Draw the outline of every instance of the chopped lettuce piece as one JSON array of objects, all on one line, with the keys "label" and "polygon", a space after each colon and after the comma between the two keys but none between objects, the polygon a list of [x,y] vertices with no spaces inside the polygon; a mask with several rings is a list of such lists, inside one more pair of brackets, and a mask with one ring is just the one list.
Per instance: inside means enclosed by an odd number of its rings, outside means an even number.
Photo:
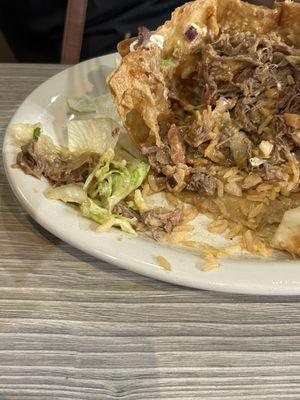
[{"label": "chopped lettuce piece", "polygon": [[76,152],[91,151],[102,154],[110,148],[114,148],[117,142],[119,136],[120,128],[119,124],[110,118],[92,118],[94,119],[82,120],[73,120],[67,122],[69,151]]},{"label": "chopped lettuce piece", "polygon": [[58,187],[49,189],[45,192],[45,196],[49,199],[58,200],[60,200],[64,202],[68,202],[81,204],[86,200],[88,199],[86,192],[83,190],[83,186],[79,184],[69,184]]},{"label": "chopped lettuce piece", "polygon": [[101,95],[93,97],[85,94],[85,95],[67,98],[67,104],[70,112],[76,115],[89,114],[94,114],[94,117],[102,117],[111,118],[116,121],[121,122],[120,118],[116,110],[115,105],[109,92]]},{"label": "chopped lettuce piece", "polygon": [[136,222],[134,219],[130,219],[110,213],[108,210],[98,205],[91,199],[88,199],[82,203],[80,207],[82,214],[86,217],[98,223],[107,227],[115,226],[120,228],[125,232],[133,234],[137,234],[132,226]]},{"label": "chopped lettuce piece", "polygon": [[69,108],[69,112],[70,111],[76,114],[93,113],[97,112],[96,111],[95,98],[92,97],[87,95],[81,95],[83,96],[79,96],[71,97],[67,98],[67,104]]},{"label": "chopped lettuce piece", "polygon": [[71,156],[71,154],[67,149],[60,146],[55,145],[51,137],[47,135],[40,135],[39,139],[36,143],[37,151],[39,154],[41,156],[49,159],[49,162],[51,162],[51,157],[54,155],[61,154],[67,157]]},{"label": "chopped lettuce piece", "polygon": [[[9,130],[9,132],[15,144],[20,147],[27,144],[30,140],[35,139],[35,137],[40,136],[41,132],[41,124],[39,123],[32,124],[28,123],[17,123],[19,124],[14,124],[10,125]],[[38,134],[39,131],[39,135]]]},{"label": "chopped lettuce piece", "polygon": [[86,190],[90,187],[91,187],[92,182],[95,177],[95,175],[100,168],[106,166],[106,169],[109,169],[109,162],[114,159],[114,154],[115,154],[113,149],[108,149],[101,157],[97,165],[87,178],[84,185],[84,190]]},{"label": "chopped lettuce piece", "polygon": [[112,154],[106,155],[106,160],[102,159],[102,165],[98,165],[87,180],[84,189],[87,190],[88,195],[92,198],[97,198],[101,201],[101,205],[110,211],[122,200],[141,185],[149,170],[149,165],[139,160],[128,163],[125,160],[121,161],[112,160]]},{"label": "chopped lettuce piece", "polygon": [[[82,128],[85,131],[90,130],[89,124],[91,120],[104,118],[108,119],[111,118],[115,124],[119,123],[119,136],[116,151],[116,157],[119,159],[123,158],[130,162],[134,158],[143,159],[143,156],[137,146],[132,141],[123,128],[121,120],[117,112],[110,93],[108,93],[95,97],[84,95],[80,97],[68,98],[67,101],[69,108],[69,110],[79,118],[89,118],[86,124],[83,119],[73,119],[68,125],[69,134],[71,134],[71,138],[69,141],[70,145],[70,149],[74,148],[83,147],[81,146],[87,147],[86,140],[86,135],[89,139],[91,134],[87,135],[86,133],[82,134]],[[103,142],[108,144],[109,141],[107,135]],[[115,145],[113,142],[111,146],[107,145],[106,148],[110,147],[114,149]],[[73,131],[73,127],[76,130],[81,131],[77,134]]]}]

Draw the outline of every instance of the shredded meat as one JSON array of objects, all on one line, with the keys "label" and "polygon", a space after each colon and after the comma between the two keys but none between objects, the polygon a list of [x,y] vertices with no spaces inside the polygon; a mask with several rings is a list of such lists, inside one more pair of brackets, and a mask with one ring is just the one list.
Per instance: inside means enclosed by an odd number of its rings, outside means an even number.
[{"label": "shredded meat", "polygon": [[[298,71],[286,61],[285,54],[298,54],[299,51],[283,43],[275,34],[259,35],[247,33],[238,33],[234,35],[223,33],[217,41],[207,46],[203,51],[203,55],[206,65],[203,73],[204,83],[204,96],[207,104],[214,104],[220,95],[236,99],[236,105],[231,112],[234,118],[239,121],[243,130],[249,133],[255,133],[265,117],[260,112],[261,108],[271,109],[276,115],[282,107],[292,111],[299,109],[297,90],[294,86],[288,84],[287,77],[297,80]],[[208,87],[214,87],[214,96],[207,96]],[[280,96],[280,100],[275,102],[270,99],[270,92],[275,98]],[[277,51],[281,52],[279,56]]]},{"label": "shredded meat", "polygon": [[91,153],[87,152],[79,155],[73,158],[66,157],[59,153],[53,154],[48,157],[42,157],[39,153],[37,147],[38,145],[36,141],[32,140],[27,145],[22,146],[21,150],[17,156],[17,164],[25,173],[33,176],[39,179],[43,176],[46,177],[53,186],[57,186],[71,183],[84,182],[87,177],[92,171],[96,165],[99,159],[99,155],[95,153]]},{"label": "shredded meat", "polygon": [[154,233],[154,238],[160,237],[159,232],[166,232],[170,233],[173,229],[176,226],[181,223],[182,217],[182,210],[179,208],[177,208],[172,211],[168,212],[159,209],[155,209],[142,213],[141,216],[143,222],[146,226],[148,228]]},{"label": "shredded meat", "polygon": [[174,164],[184,163],[185,161],[185,146],[183,138],[182,138],[179,130],[175,124],[172,124],[168,132],[168,140],[170,147],[170,157]]},{"label": "shredded meat", "polygon": [[153,169],[157,172],[161,172],[163,166],[166,166],[172,164],[172,161],[170,155],[170,150],[168,146],[163,147],[165,148],[158,148],[158,150],[149,153],[148,159],[149,163]]},{"label": "shredded meat", "polygon": [[126,204],[122,203],[119,203],[114,207],[113,212],[122,216],[130,219],[134,218],[138,221],[140,221],[140,214],[136,211],[131,208],[127,207]]},{"label": "shredded meat", "polygon": [[[216,41],[211,40],[201,46],[193,59],[196,63],[190,75],[182,77],[170,83],[169,94],[172,113],[169,121],[161,122],[161,137],[164,145],[161,149],[154,146],[142,149],[148,156],[150,165],[159,176],[164,177],[168,191],[179,192],[185,189],[192,191],[205,193],[210,196],[215,194],[218,182],[211,172],[211,167],[217,165],[237,168],[248,173],[257,172],[267,181],[284,181],[289,179],[289,175],[285,170],[293,165],[293,173],[297,175],[299,158],[292,156],[300,146],[300,130],[297,122],[288,124],[283,115],[292,114],[295,121],[300,112],[300,50],[288,45],[276,33],[258,34],[247,32],[232,34],[222,31]],[[265,154],[262,150],[270,152]]]},{"label": "shredded meat", "polygon": [[194,148],[198,148],[200,145],[206,141],[209,133],[209,131],[204,125],[199,123],[198,121],[194,121],[194,123],[189,127],[181,127],[181,133],[183,136],[186,143],[187,143]]},{"label": "shredded meat", "polygon": [[208,173],[200,169],[194,169],[194,170],[191,175],[190,178],[189,182],[187,186],[187,190],[193,191],[196,192],[205,192],[210,196],[214,195],[215,192],[217,187],[217,182],[215,178]]},{"label": "shredded meat", "polygon": [[256,128],[255,124],[251,120],[249,115],[251,108],[255,102],[255,98],[247,97],[243,97],[238,100],[236,106],[234,110],[234,115],[237,120],[242,124],[244,130],[245,130],[249,132],[255,132]]}]

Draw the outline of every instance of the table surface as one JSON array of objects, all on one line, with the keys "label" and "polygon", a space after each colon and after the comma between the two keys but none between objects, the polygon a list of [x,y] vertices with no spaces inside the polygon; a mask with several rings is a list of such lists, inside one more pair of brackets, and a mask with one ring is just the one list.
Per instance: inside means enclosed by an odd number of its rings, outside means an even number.
[{"label": "table surface", "polygon": [[[104,399],[142,400],[177,399],[183,400],[198,399],[258,400],[263,399],[300,399],[300,298],[234,295],[187,289],[152,280],[115,267],[87,255],[56,238],[34,222],[18,204],[11,191],[0,162],[0,400],[22,399]],[[1,144],[10,118],[27,95],[41,83],[64,68],[60,65],[0,64],[0,136]]]}]

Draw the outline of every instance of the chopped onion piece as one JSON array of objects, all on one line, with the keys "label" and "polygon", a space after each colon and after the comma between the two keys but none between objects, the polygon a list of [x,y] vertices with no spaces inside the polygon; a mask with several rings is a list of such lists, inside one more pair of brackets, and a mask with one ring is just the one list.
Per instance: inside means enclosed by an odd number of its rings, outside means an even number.
[{"label": "chopped onion piece", "polygon": [[189,42],[191,42],[197,38],[199,34],[198,30],[194,24],[193,24],[188,27],[184,34],[186,38]]},{"label": "chopped onion piece", "polygon": [[258,157],[252,157],[254,158],[250,158],[250,162],[253,167],[257,167],[265,163],[267,161]]},{"label": "chopped onion piece", "polygon": [[263,155],[263,157],[268,158],[270,155],[272,151],[274,146],[273,145],[271,142],[263,140],[259,145],[259,148]]}]

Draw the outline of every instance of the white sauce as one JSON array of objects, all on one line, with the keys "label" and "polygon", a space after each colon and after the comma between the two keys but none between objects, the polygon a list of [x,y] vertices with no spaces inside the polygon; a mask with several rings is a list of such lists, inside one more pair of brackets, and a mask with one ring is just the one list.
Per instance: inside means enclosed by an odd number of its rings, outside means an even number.
[{"label": "white sauce", "polygon": [[164,45],[165,37],[161,35],[157,35],[153,34],[155,35],[151,35],[150,40],[151,43],[155,43],[159,48],[163,49]]}]

